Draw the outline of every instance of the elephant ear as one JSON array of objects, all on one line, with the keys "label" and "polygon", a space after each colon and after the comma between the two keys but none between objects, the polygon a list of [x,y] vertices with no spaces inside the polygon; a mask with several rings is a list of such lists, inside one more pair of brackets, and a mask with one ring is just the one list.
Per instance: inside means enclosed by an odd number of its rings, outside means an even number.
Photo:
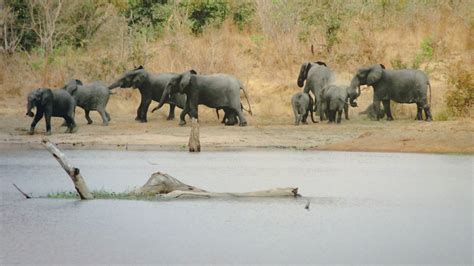
[{"label": "elephant ear", "polygon": [[299,87],[303,87],[308,74],[309,70],[311,67],[311,63],[307,62],[306,62],[304,63],[303,63],[300,69],[300,72],[297,80],[297,84]]},{"label": "elephant ear", "polygon": [[83,86],[83,82],[81,80],[75,79],[76,84],[82,86]]},{"label": "elephant ear", "polygon": [[52,99],[51,100],[52,95],[52,91],[49,89],[40,89],[39,96],[40,94],[41,100],[41,106],[46,106]]},{"label": "elephant ear", "polygon": [[376,67],[371,68],[367,76],[367,85],[371,86],[376,83],[381,79],[383,73],[383,69],[378,65],[374,66]]},{"label": "elephant ear", "polygon": [[132,78],[132,84],[136,87],[143,83],[145,79],[145,73],[142,71],[136,71],[135,75]]},{"label": "elephant ear", "polygon": [[180,93],[184,93],[188,91],[191,84],[192,85],[195,81],[195,74],[192,72],[197,73],[193,70],[190,71],[185,73],[184,73],[180,81],[179,86],[179,91]]}]

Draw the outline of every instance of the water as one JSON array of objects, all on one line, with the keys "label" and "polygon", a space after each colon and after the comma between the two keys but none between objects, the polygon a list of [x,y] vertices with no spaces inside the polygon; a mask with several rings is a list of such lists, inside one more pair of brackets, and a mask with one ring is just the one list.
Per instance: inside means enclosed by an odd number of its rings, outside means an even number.
[{"label": "water", "polygon": [[[473,264],[473,156],[371,153],[272,151],[232,152],[205,152],[198,154],[183,152],[156,152],[69,150],[65,152],[72,163],[80,169],[91,190],[102,189],[119,192],[144,184],[152,172],[159,171],[171,174],[186,183],[212,191],[229,191],[242,192],[269,188],[294,186],[299,187],[303,198],[268,199],[144,201],[104,200],[85,201],[41,198],[25,200],[10,184],[15,183],[25,191],[36,196],[44,196],[51,192],[73,190],[72,183],[47,150],[5,152],[0,155],[0,264],[15,263],[47,264],[122,263],[132,264],[143,263],[167,264],[172,263],[280,263],[285,264],[308,263],[402,263]],[[309,212],[304,207],[309,199],[311,203]]]}]

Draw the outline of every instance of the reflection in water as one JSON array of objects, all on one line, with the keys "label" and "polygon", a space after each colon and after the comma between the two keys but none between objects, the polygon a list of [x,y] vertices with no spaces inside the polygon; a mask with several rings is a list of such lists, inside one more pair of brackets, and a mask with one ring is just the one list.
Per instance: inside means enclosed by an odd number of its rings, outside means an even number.
[{"label": "reflection in water", "polygon": [[[285,264],[308,263],[472,263],[472,177],[473,156],[366,153],[269,151],[261,152],[209,152],[198,154],[179,152],[77,151],[71,150],[66,152],[71,161],[80,169],[92,190],[123,191],[143,184],[154,171],[160,171],[168,173],[187,183],[213,191],[250,191],[276,187],[298,186],[303,197],[283,199],[234,199],[158,201],[101,200],[85,201],[40,198],[24,200],[11,184],[16,183],[26,192],[40,197],[56,191],[72,191],[73,187],[64,172],[46,151],[19,151],[0,155],[0,263],[60,263],[129,263],[281,263]],[[308,199],[311,203],[309,211],[304,209]]]}]

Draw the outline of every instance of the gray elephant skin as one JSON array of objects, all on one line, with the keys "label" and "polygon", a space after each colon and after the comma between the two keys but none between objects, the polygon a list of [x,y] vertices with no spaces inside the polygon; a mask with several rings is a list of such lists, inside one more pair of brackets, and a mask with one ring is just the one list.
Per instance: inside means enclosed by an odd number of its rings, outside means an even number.
[{"label": "gray elephant skin", "polygon": [[205,105],[210,108],[223,109],[227,112],[234,112],[238,117],[240,126],[246,126],[247,122],[243,114],[241,107],[240,94],[240,90],[243,91],[249,105],[249,112],[251,115],[251,108],[247,94],[241,82],[233,76],[225,74],[199,75],[195,70],[191,70],[182,73],[176,77],[172,78],[168,84],[157,108],[161,108],[167,97],[180,93],[186,94],[187,98],[186,104],[184,109],[180,116],[180,125],[185,125],[185,115],[189,113],[192,118],[198,118],[198,105]]},{"label": "gray elephant skin", "polygon": [[[379,114],[381,101],[382,103],[388,120],[393,120],[392,114],[390,108],[390,100],[400,103],[416,103],[417,107],[417,113],[416,120],[422,120],[422,112],[425,112],[426,121],[431,121],[432,118],[427,96],[428,89],[429,87],[431,96],[431,87],[427,75],[423,72],[419,70],[408,69],[396,70],[388,70],[381,64],[376,64],[360,68],[354,76],[351,82],[352,87],[363,85],[373,86],[374,90],[373,102],[376,114]],[[377,115],[378,121],[381,115]]]},{"label": "gray elephant skin", "polygon": [[294,94],[291,99],[291,103],[295,118],[295,124],[297,127],[300,123],[307,124],[307,119],[309,113],[311,115],[311,119],[313,123],[317,123],[318,122],[314,120],[313,113],[314,105],[314,101],[311,96],[307,93],[303,92],[299,92],[295,94]]},{"label": "gray elephant skin", "polygon": [[[322,107],[323,112],[328,113],[328,119],[330,124],[336,122],[339,124],[341,121],[342,111],[344,111],[345,116],[346,120],[349,120],[348,112],[349,104],[353,107],[357,107],[356,99],[360,96],[360,88],[339,86],[335,85],[329,85],[323,89],[322,94]],[[337,119],[335,118],[337,113]]]},{"label": "gray elephant skin", "polygon": [[[67,129],[65,133],[73,133],[77,131],[77,127],[74,118],[74,114],[76,103],[73,97],[69,93],[64,90],[52,90],[48,88],[39,88],[29,93],[27,100],[27,115],[34,118],[29,130],[29,134],[33,136],[36,125],[41,119],[44,116],[46,124],[46,135],[51,135],[51,117],[62,117],[66,121]],[[36,107],[36,116],[31,110]]]},{"label": "gray elephant skin", "polygon": [[302,64],[297,81],[297,85],[300,87],[304,87],[304,92],[308,93],[311,91],[315,98],[316,110],[320,117],[321,122],[325,119],[325,115],[321,107],[321,94],[323,89],[331,83],[334,78],[332,72],[328,66],[324,62],[319,61],[315,62],[307,62]]},{"label": "gray elephant skin", "polygon": [[371,120],[376,120],[378,116],[381,119],[383,119],[385,115],[385,110],[379,106],[378,110],[378,115],[373,103],[372,102],[364,111],[360,112],[359,111],[359,115],[367,115],[367,117]]},{"label": "gray elephant skin", "polygon": [[[118,87],[123,88],[127,88],[131,87],[136,88],[140,91],[141,97],[141,102],[137,110],[137,114],[135,120],[142,122],[147,122],[147,112],[152,100],[159,102],[166,87],[170,79],[179,75],[176,73],[168,73],[152,74],[145,70],[143,66],[140,66],[130,71],[128,71],[117,80],[109,86],[109,89],[113,89]],[[175,107],[184,108],[186,101],[185,95],[181,94],[176,94],[169,98],[165,98],[165,103],[170,104],[170,110],[167,119],[170,120],[174,119],[175,115]]]},{"label": "gray elephant skin", "polygon": [[108,125],[109,121],[111,120],[110,115],[106,110],[106,106],[109,100],[110,90],[105,86],[99,82],[95,82],[84,86],[81,80],[73,79],[68,81],[62,89],[68,92],[76,101],[76,105],[84,109],[85,113],[85,117],[89,124],[94,123],[90,117],[90,111],[97,111],[101,116],[104,125]]}]

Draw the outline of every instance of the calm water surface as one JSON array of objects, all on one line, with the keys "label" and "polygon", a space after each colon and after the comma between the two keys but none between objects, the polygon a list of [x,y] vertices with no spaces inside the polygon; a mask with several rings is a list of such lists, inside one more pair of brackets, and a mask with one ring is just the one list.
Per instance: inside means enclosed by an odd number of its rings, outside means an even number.
[{"label": "calm water surface", "polygon": [[[251,191],[269,188],[293,186],[299,187],[303,198],[273,199],[143,201],[108,200],[83,201],[41,198],[26,200],[13,188],[12,182],[35,196],[44,196],[51,192],[73,190],[72,183],[47,150],[3,152],[0,157],[0,264],[23,263],[37,264],[66,263],[80,264],[193,263],[280,263],[285,264],[308,263],[354,263],[473,264],[473,156],[368,153],[273,151],[239,152],[207,152],[192,154],[185,152],[113,151],[65,150],[71,162],[79,168],[92,190],[102,189],[119,192],[144,184],[152,172],[159,171],[166,172],[189,184],[213,191]],[[309,199],[311,203],[309,212],[304,207]]]}]

